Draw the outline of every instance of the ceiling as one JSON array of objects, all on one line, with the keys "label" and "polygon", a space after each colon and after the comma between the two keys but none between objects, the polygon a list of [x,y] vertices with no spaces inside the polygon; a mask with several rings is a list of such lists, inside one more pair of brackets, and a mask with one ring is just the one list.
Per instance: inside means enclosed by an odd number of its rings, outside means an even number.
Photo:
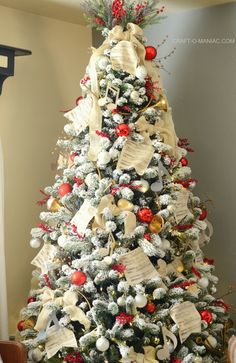
[{"label": "ceiling", "polygon": [[[84,17],[80,10],[79,6],[80,0],[0,0],[0,5],[18,9],[41,15],[50,17],[58,19],[77,24],[85,24]],[[200,7],[210,6],[225,3],[236,2],[236,0],[162,0],[161,3],[166,6],[167,11],[176,11],[193,8]]]}]

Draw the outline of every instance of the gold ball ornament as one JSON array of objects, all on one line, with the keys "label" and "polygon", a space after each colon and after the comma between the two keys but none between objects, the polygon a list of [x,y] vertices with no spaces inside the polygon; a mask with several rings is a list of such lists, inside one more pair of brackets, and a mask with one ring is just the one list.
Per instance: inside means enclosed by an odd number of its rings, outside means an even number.
[{"label": "gold ball ornament", "polygon": [[150,223],[148,228],[151,233],[160,233],[163,228],[164,224],[164,222],[163,218],[159,215],[155,215]]},{"label": "gold ball ornament", "polygon": [[125,199],[120,199],[117,204],[117,205],[121,210],[126,211],[131,211],[135,208],[134,207],[133,203],[132,203],[129,201]]},{"label": "gold ball ornament", "polygon": [[47,202],[47,206],[48,210],[50,210],[52,212],[58,212],[60,210],[61,206],[59,202],[56,198],[50,197],[48,201]]},{"label": "gold ball ornament", "polygon": [[25,328],[28,329],[33,329],[36,323],[36,321],[35,317],[30,317],[29,319],[25,320]]},{"label": "gold ball ornament", "polygon": [[135,181],[131,184],[138,187],[137,190],[138,191],[144,193],[145,193],[149,190],[150,186],[148,182],[146,180],[142,179]]},{"label": "gold ball ornament", "polygon": [[45,346],[43,344],[39,344],[37,347],[39,350],[43,352],[45,350]]}]

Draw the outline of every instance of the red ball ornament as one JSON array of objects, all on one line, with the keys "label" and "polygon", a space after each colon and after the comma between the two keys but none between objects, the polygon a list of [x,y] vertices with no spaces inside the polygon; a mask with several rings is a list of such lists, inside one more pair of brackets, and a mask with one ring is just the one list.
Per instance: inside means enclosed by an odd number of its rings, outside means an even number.
[{"label": "red ball ornament", "polygon": [[78,106],[80,102],[83,98],[84,97],[80,96],[76,99],[76,105]]},{"label": "red ball ornament", "polygon": [[71,283],[78,286],[84,285],[87,280],[87,276],[81,271],[77,271],[73,273],[71,277]]},{"label": "red ball ornament", "polygon": [[131,131],[128,125],[124,124],[121,124],[117,126],[115,130],[116,134],[118,137],[121,136],[127,136],[125,137],[129,136]]},{"label": "red ball ornament", "polygon": [[151,222],[153,218],[153,214],[150,208],[142,208],[137,212],[138,218],[141,222],[147,223],[150,223]]},{"label": "red ball ornament", "polygon": [[211,324],[213,320],[213,316],[211,312],[207,310],[202,310],[201,312],[200,310],[201,319],[209,324]]},{"label": "red ball ornament", "polygon": [[25,322],[26,321],[22,320],[18,322],[17,327],[18,331],[20,331],[20,332],[24,330],[25,328]]},{"label": "red ball ornament", "polygon": [[148,313],[154,313],[156,309],[156,305],[154,303],[150,302],[148,303],[147,303],[146,307],[145,307]]},{"label": "red ball ornament", "polygon": [[200,217],[199,215],[199,220],[200,220],[202,221],[206,219],[207,215],[207,210],[206,209],[202,209],[201,212]]},{"label": "red ball ornament", "polygon": [[36,298],[34,297],[29,297],[27,301],[28,304],[36,301]]},{"label": "red ball ornament", "polygon": [[61,197],[62,197],[72,192],[72,187],[70,183],[64,183],[60,185],[58,189],[58,192]]},{"label": "red ball ornament", "polygon": [[146,51],[145,59],[148,60],[153,60],[157,55],[157,51],[155,47],[151,46],[147,46],[145,47]]},{"label": "red ball ornament", "polygon": [[188,160],[184,157],[183,156],[180,160],[181,163],[183,167],[187,166],[188,164]]},{"label": "red ball ornament", "polygon": [[77,153],[72,153],[70,156],[71,161],[74,161],[75,157],[79,156],[78,155]]}]

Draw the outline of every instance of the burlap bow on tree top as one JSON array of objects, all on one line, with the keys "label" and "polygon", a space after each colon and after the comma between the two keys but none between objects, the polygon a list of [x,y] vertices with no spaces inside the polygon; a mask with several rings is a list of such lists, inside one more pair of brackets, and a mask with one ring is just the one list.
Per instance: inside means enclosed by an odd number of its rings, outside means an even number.
[{"label": "burlap bow on tree top", "polygon": [[[101,130],[102,124],[102,116],[101,109],[98,104],[98,100],[100,96],[100,91],[97,70],[97,62],[100,56],[104,55],[104,51],[111,48],[110,42],[113,40],[117,40],[120,42],[112,49],[113,53],[113,57],[111,53],[111,61],[114,65],[114,69],[118,69],[117,62],[117,55],[120,49],[119,62],[120,66],[123,71],[127,71],[129,73],[132,67],[132,64],[136,65],[144,65],[147,70],[148,74],[154,82],[159,80],[158,68],[154,66],[152,62],[145,60],[145,46],[137,39],[143,37],[143,31],[137,24],[129,23],[125,32],[121,26],[117,25],[110,31],[107,38],[99,48],[92,48],[93,53],[90,60],[89,67],[89,74],[91,82],[91,91],[90,93],[93,101],[91,111],[89,117],[90,148],[89,151],[88,156],[91,161],[96,161],[99,152],[100,144],[100,136],[95,132]],[[131,49],[127,53],[127,48]],[[125,48],[122,44],[126,44]],[[123,40],[126,43],[122,43]]]},{"label": "burlap bow on tree top", "polygon": [[58,307],[63,306],[63,310],[69,315],[72,321],[79,321],[85,328],[87,330],[89,329],[91,324],[90,320],[86,317],[85,313],[80,308],[76,306],[78,299],[78,295],[74,292],[70,291],[66,291],[63,297],[55,297],[55,291],[50,289],[45,289],[42,296],[42,300],[43,307],[38,317],[37,322],[34,329],[38,331],[42,331],[46,329],[50,320],[51,320],[51,316],[53,309],[48,306],[47,303],[52,302]]},{"label": "burlap bow on tree top", "polygon": [[114,198],[111,194],[103,196],[97,210],[97,211],[94,222],[93,223],[93,228],[105,228],[105,222],[103,212],[104,208],[109,208],[109,209],[114,216],[119,216],[122,212],[124,215],[124,225],[125,235],[127,235],[133,232],[136,226],[136,218],[135,214],[128,210],[122,209],[117,206],[114,202]]},{"label": "burlap bow on tree top", "polygon": [[150,346],[146,346],[145,348],[144,346],[144,354],[135,352],[133,347],[130,348],[130,351],[127,358],[122,358],[120,361],[120,362],[125,363],[131,363],[129,362],[136,363],[158,363],[160,362],[155,359],[156,355],[156,351],[154,347]]}]

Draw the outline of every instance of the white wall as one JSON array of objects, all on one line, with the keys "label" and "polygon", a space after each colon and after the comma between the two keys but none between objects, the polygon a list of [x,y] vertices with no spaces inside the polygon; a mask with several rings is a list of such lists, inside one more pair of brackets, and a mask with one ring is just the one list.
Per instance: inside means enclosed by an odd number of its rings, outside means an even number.
[{"label": "white wall", "polygon": [[[164,83],[173,112],[176,129],[179,137],[188,137],[195,151],[189,158],[193,173],[193,177],[199,179],[199,184],[195,192],[201,196],[202,200],[211,199],[210,212],[209,218],[214,226],[214,235],[210,244],[206,250],[207,255],[216,259],[216,273],[220,279],[218,296],[224,293],[231,282],[236,283],[235,267],[236,253],[236,239],[235,235],[236,217],[235,213],[236,199],[235,181],[236,177],[235,159],[236,153],[236,124],[235,120],[236,110],[236,4],[230,4],[189,11],[179,12],[171,15],[159,25],[149,28],[146,32],[149,44],[157,45],[166,35],[170,35],[167,45],[159,49],[159,55],[164,56],[176,46],[175,39],[222,38],[235,38],[235,43],[230,45],[184,44],[177,44],[177,52],[164,63],[166,69],[171,73],[170,77],[166,72],[162,72]],[[236,294],[227,298],[227,301],[236,306]]]},{"label": "white wall", "polygon": [[20,308],[25,305],[31,278],[31,270],[30,262],[37,251],[29,248],[30,230],[39,223],[38,215],[42,209],[36,205],[36,201],[41,199],[39,188],[52,184],[55,171],[50,170],[50,165],[55,159],[51,153],[57,140],[63,129],[64,120],[59,110],[67,109],[74,105],[74,101],[80,93],[79,82],[83,75],[89,58],[89,48],[91,44],[91,33],[88,28],[0,6],[0,44],[4,44],[29,49],[33,52],[32,56],[17,58],[16,63],[15,76],[6,80],[3,86],[3,93],[0,99],[0,130],[3,147],[5,167],[5,203],[6,231],[5,240],[7,267],[7,279],[9,310],[10,334],[14,334]]}]

